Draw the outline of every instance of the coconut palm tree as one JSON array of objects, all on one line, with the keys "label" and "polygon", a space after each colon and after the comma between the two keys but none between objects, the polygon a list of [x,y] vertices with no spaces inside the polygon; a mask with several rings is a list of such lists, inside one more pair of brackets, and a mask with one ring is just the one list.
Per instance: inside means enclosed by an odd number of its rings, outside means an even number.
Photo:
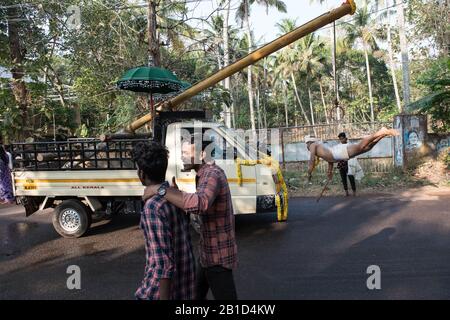
[{"label": "coconut palm tree", "polygon": [[386,29],[386,35],[385,39],[387,42],[388,60],[395,94],[398,111],[402,113],[402,108],[400,98],[397,82],[395,70],[395,66],[394,59],[392,42],[391,37],[392,33],[391,28],[391,10],[389,9],[390,5],[390,0],[376,0],[374,6],[375,4],[375,11],[378,11],[378,7],[384,5],[386,9],[379,14],[378,19],[385,25]]},{"label": "coconut palm tree", "polygon": [[395,65],[393,55],[393,49],[391,37],[390,15],[389,4],[389,0],[385,0],[386,8],[387,8],[386,13],[387,17],[386,22],[387,47],[388,51],[389,63],[394,90],[397,105],[399,112],[402,112],[402,108],[400,98],[396,76],[395,69]]},{"label": "coconut palm tree", "polygon": [[371,51],[377,48],[377,45],[375,37],[376,33],[376,29],[372,19],[371,18],[367,6],[364,6],[359,8],[355,14],[353,24],[345,23],[344,25],[347,34],[346,39],[349,43],[354,44],[359,41],[362,46],[365,58],[369,96],[370,110],[371,116],[370,118],[373,123],[375,121],[374,110],[374,105],[372,93],[371,70],[370,72],[369,54]]},{"label": "coconut palm tree", "polygon": [[306,85],[308,93],[310,108],[311,124],[315,126],[315,122],[311,89],[311,83],[315,77],[316,78],[323,72],[324,68],[325,57],[321,54],[322,50],[325,45],[320,39],[313,34],[309,34],[298,42],[296,53],[296,59],[298,62],[299,67],[299,71],[305,74]]},{"label": "coconut palm tree", "polygon": [[[224,66],[228,66],[230,64],[229,39],[229,19],[231,7],[231,0],[222,0],[220,4],[224,7],[225,11],[224,11],[222,32],[223,42],[223,62]],[[225,119],[226,124],[228,127],[235,126],[234,109],[234,104],[232,100],[230,107],[227,107],[226,110],[227,111]],[[231,87],[230,76],[224,80],[224,88],[229,92],[232,97],[231,91]]]},{"label": "coconut palm tree", "polygon": [[398,19],[399,34],[401,54],[402,65],[403,87],[403,99],[404,105],[408,105],[410,102],[410,77],[409,66],[408,47],[406,35],[405,21],[404,14],[404,6],[403,1],[399,1],[399,5],[397,9]]},{"label": "coconut palm tree", "polygon": [[[294,90],[295,96],[305,120],[306,120],[309,125],[312,125],[306,113],[301,99],[301,95],[300,90],[297,85],[297,80],[295,74],[299,73],[298,72],[298,62],[296,59],[296,45],[292,44],[278,53],[277,56],[275,72],[279,78],[283,81],[283,90],[287,89],[288,78]],[[281,35],[289,32],[295,29],[296,25],[296,20],[290,19],[283,19],[281,22],[276,24],[276,26],[280,31],[278,35]],[[294,104],[294,113],[295,125],[298,126],[298,120],[296,108],[296,104]]]},{"label": "coconut palm tree", "polygon": [[[294,89],[297,99],[306,121],[311,125],[315,125],[313,102],[311,88],[311,83],[322,74],[324,70],[325,56],[323,55],[323,51],[325,44],[317,37],[313,34],[309,34],[301,39],[296,43],[282,51],[280,54],[280,66],[285,74],[288,73]],[[308,94],[311,122],[307,116],[301,100],[295,74],[302,74],[305,81]],[[282,33],[291,32],[295,27],[295,20],[285,19],[276,25]]]},{"label": "coconut palm tree", "polygon": [[[274,7],[281,12],[287,12],[286,6],[284,2],[280,0],[242,0],[237,11],[236,15],[236,19],[241,23],[245,24],[245,28],[248,41],[248,52],[251,53],[253,49],[253,43],[251,30],[250,25],[250,9],[252,4],[257,4],[266,6],[267,12],[270,7]],[[249,101],[250,113],[251,125],[254,132],[256,129],[255,117],[254,106],[254,96],[252,82],[252,68],[250,65],[247,70],[247,86]]]}]

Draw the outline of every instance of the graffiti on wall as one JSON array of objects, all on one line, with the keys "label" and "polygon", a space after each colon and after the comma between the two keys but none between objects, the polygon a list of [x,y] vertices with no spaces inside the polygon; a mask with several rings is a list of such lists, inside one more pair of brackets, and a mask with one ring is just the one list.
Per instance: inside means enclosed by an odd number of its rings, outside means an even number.
[{"label": "graffiti on wall", "polygon": [[439,153],[446,149],[450,147],[450,133],[444,134],[436,134],[432,133],[428,135],[427,140],[427,144],[432,151]]},{"label": "graffiti on wall", "polygon": [[411,151],[417,149],[419,149],[422,145],[423,137],[423,133],[421,132],[417,132],[416,130],[412,130],[410,131],[405,131],[405,146],[406,150]]},{"label": "graffiti on wall", "polygon": [[421,122],[419,117],[415,116],[410,116],[409,125],[405,127],[404,133],[404,137],[405,151],[414,151],[419,148],[423,145],[424,137],[424,129],[426,128],[421,128]]},{"label": "graffiti on wall", "polygon": [[448,138],[441,139],[436,145],[436,150],[439,152],[446,148],[450,147],[450,137],[446,137]]}]

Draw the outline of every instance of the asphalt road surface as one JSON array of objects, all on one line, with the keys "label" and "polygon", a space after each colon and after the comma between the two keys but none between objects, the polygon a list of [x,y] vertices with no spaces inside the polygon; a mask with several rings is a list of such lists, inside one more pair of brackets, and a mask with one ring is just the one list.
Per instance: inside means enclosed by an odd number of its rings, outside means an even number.
[{"label": "asphalt road surface", "polygon": [[[236,230],[238,242],[239,268],[234,273],[239,299],[450,299],[450,194],[415,192],[399,195],[375,195],[352,198],[326,197],[316,204],[315,198],[291,198],[288,223],[275,223],[275,214],[236,216]],[[95,224],[85,237],[78,239],[63,239],[53,230],[50,211],[45,211],[26,218],[20,206],[0,206],[0,299],[134,299],[134,293],[143,275],[145,255],[142,234],[138,227],[139,216],[122,216],[110,221]],[[67,269],[71,264],[81,267],[81,290],[67,290]],[[367,285],[367,268],[373,264],[380,268],[381,290],[368,290]],[[199,240],[194,235],[194,245]]]}]

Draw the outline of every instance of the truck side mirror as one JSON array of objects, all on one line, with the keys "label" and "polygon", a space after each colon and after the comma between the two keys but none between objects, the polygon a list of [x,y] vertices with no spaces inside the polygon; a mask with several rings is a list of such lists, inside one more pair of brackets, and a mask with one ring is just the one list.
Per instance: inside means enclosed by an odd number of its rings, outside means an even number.
[{"label": "truck side mirror", "polygon": [[235,161],[238,157],[238,151],[236,147],[234,147],[234,159]]}]

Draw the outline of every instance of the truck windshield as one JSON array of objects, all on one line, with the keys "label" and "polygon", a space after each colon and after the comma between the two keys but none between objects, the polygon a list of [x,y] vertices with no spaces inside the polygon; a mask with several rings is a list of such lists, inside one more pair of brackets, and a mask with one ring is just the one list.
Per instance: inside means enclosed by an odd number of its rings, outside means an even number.
[{"label": "truck windshield", "polygon": [[259,156],[260,157],[266,155],[257,151],[255,147],[255,143],[248,143],[247,138],[248,138],[248,134],[242,130],[236,130],[228,128],[224,126],[219,126],[218,129],[232,141],[233,141],[239,149],[245,151],[245,159],[254,160]]}]

